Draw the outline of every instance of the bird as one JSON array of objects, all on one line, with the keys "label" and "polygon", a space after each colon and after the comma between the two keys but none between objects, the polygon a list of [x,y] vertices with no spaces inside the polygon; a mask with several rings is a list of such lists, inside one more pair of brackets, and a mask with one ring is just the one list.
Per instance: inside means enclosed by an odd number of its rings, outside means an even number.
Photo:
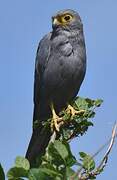
[{"label": "bird", "polygon": [[[41,157],[45,152],[46,147],[47,147],[54,129],[59,133],[59,122],[61,121],[61,117],[59,117],[59,113],[65,108],[70,111],[73,116],[77,111],[70,105],[71,103],[77,95],[79,91],[81,85],[84,79],[86,71],[86,50],[84,34],[83,29],[83,24],[81,19],[79,13],[73,10],[69,9],[64,9],[66,10],[61,10],[52,16],[52,31],[47,34],[40,40],[37,51],[35,63],[34,84],[34,102],[33,123],[37,122],[40,124],[35,128],[33,127],[32,137],[31,138],[26,155],[26,158],[30,161],[31,167],[35,167],[37,157]],[[52,120],[51,126],[46,129],[42,122],[46,122],[50,117]]]}]

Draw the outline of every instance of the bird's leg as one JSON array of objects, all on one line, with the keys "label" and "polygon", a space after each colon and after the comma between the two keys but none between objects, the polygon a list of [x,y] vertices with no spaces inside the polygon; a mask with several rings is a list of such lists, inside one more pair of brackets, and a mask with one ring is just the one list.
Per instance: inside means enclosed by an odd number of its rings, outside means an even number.
[{"label": "bird's leg", "polygon": [[55,128],[56,131],[59,131],[60,125],[61,125],[62,117],[57,116],[57,115],[54,108],[53,104],[51,104],[52,117],[51,124],[51,128],[52,132]]},{"label": "bird's leg", "polygon": [[71,114],[72,117],[75,115],[81,114],[85,112],[85,110],[80,110],[78,111],[76,110],[69,104],[66,110],[66,112]]}]

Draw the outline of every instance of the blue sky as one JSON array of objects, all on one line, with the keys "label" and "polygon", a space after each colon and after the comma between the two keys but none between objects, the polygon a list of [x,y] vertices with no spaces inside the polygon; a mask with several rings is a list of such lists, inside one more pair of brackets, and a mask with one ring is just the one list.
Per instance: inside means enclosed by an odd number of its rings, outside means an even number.
[{"label": "blue sky", "polygon": [[[71,143],[72,150],[77,157],[79,151],[85,151],[88,153],[94,153],[101,145],[105,143],[111,134],[111,130],[114,123],[117,118],[117,74],[117,17],[117,0],[100,0],[96,1],[92,0],[62,0],[64,1],[56,0],[45,0],[41,1],[37,0],[31,1],[27,0],[23,1],[23,0],[18,1],[14,0],[6,1],[7,0],[1,1],[0,10],[0,160],[5,169],[8,170],[13,165],[14,159],[17,155],[24,155],[31,135],[31,131],[33,107],[33,80],[35,56],[39,40],[43,37],[43,35],[51,31],[51,17],[56,11],[68,8],[73,9],[79,12],[84,24],[84,29],[87,51],[87,62],[88,64],[87,73],[79,94],[80,96],[92,98],[102,98],[104,101],[102,107],[97,110],[97,117],[93,120],[95,126],[89,129],[88,133],[82,137],[75,140]],[[117,145],[115,144],[109,158],[108,164],[103,174],[97,177],[100,180],[104,180],[117,179],[116,167],[117,163]]]}]

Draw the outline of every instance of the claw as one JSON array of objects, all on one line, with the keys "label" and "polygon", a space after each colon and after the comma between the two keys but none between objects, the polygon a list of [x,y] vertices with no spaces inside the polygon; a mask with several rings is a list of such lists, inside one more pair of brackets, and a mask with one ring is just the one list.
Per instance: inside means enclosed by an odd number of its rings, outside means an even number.
[{"label": "claw", "polygon": [[78,111],[74,109],[71,105],[68,105],[67,110],[66,111],[71,114],[72,117],[76,115],[81,114],[85,112],[85,110],[80,110]]},{"label": "claw", "polygon": [[57,116],[57,115],[54,109],[53,105],[51,106],[52,114],[51,127],[52,132],[54,129],[59,132],[60,128],[59,130],[62,120],[62,117]]}]

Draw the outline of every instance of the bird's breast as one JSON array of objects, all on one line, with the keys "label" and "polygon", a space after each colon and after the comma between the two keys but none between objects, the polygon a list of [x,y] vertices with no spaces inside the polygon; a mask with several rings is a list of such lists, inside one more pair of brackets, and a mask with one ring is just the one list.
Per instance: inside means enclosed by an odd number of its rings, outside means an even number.
[{"label": "bird's breast", "polygon": [[44,74],[44,78],[43,83],[44,81],[44,86],[50,91],[55,91],[55,90],[59,91],[59,89],[65,89],[69,91],[69,87],[71,87],[72,85],[73,88],[77,86],[81,86],[78,84],[80,84],[82,77],[84,73],[84,66],[83,62],[77,59],[77,58],[73,56],[71,57],[58,59],[51,61],[48,62],[48,65],[45,70]]}]

